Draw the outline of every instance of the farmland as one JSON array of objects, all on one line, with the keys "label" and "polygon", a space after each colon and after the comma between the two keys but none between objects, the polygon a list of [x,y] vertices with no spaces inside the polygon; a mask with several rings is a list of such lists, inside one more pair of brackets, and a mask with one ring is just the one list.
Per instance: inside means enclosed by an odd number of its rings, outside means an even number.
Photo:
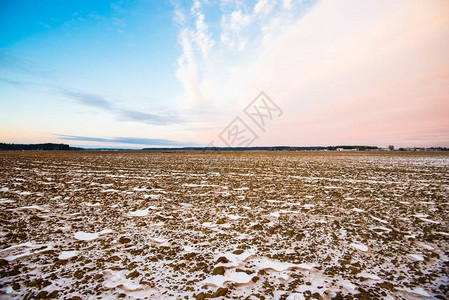
[{"label": "farmland", "polygon": [[158,299],[224,298],[247,299],[343,299],[388,299],[445,298],[449,293],[449,154],[434,152],[191,152],[30,152],[0,152],[0,299],[24,298],[103,299],[117,298]]}]

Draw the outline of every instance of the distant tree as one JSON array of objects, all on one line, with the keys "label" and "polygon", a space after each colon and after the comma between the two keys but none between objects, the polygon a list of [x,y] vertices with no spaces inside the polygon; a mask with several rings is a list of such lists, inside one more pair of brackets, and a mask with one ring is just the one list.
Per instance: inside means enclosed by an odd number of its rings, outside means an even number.
[{"label": "distant tree", "polygon": [[394,149],[394,145],[389,145],[388,148],[389,150],[394,151],[395,147]]},{"label": "distant tree", "polygon": [[52,143],[38,144],[14,144],[0,143],[0,150],[42,150],[40,151],[45,150],[45,151],[52,150],[59,150],[57,151],[66,150],[82,150],[82,148],[72,147],[66,144],[56,144]]}]

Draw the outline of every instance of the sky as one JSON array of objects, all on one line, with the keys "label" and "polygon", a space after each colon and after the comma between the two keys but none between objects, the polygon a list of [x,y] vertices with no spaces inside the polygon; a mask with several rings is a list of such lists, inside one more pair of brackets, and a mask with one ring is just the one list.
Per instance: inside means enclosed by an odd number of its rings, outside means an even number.
[{"label": "sky", "polygon": [[231,0],[158,1],[146,0],[124,1],[52,0],[1,0],[0,5],[0,143],[66,143],[74,146],[131,148],[197,146],[267,146],[282,145],[299,146],[364,145],[407,147],[449,146],[449,0],[364,1],[356,0],[261,0],[253,1]]}]

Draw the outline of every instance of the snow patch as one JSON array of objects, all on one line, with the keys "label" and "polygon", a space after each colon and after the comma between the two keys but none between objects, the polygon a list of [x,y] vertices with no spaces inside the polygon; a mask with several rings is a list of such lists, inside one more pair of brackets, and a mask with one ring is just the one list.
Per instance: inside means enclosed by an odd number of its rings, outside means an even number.
[{"label": "snow patch", "polygon": [[201,282],[205,285],[212,285],[218,287],[224,287],[226,283],[232,282],[236,284],[246,284],[250,282],[252,279],[254,277],[243,272],[233,272],[225,275],[215,275],[205,279]]},{"label": "snow patch", "polygon": [[363,244],[352,243],[349,245],[356,249],[361,251],[366,252],[368,251],[368,246],[367,246]]},{"label": "snow patch", "polygon": [[408,256],[417,261],[424,261],[424,257],[422,255],[416,254],[408,254]]},{"label": "snow patch", "polygon": [[74,257],[78,255],[79,252],[77,251],[62,251],[58,257],[58,259],[62,260],[66,260]]},{"label": "snow patch", "polygon": [[99,238],[99,233],[89,233],[81,231],[74,233],[74,235],[75,239],[83,241],[91,241],[96,239]]}]

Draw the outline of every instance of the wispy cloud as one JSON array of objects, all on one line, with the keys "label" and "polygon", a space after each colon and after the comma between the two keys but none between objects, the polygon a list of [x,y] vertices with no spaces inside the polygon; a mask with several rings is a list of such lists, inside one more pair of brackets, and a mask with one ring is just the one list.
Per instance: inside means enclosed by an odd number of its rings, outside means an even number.
[{"label": "wispy cloud", "polygon": [[176,72],[177,77],[183,85],[185,91],[185,95],[191,102],[196,103],[200,102],[201,97],[199,84],[201,75],[198,70],[198,65],[197,61],[209,61],[209,56],[216,42],[213,38],[206,20],[205,14],[203,13],[202,2],[199,0],[194,0],[189,13],[186,13],[178,6],[175,11],[175,21],[180,28],[180,32],[178,37],[178,41],[182,49],[182,53],[178,60],[178,68]]},{"label": "wispy cloud", "polygon": [[[204,58],[191,33],[196,29],[195,20],[189,13],[185,14],[178,33],[179,41],[183,49],[177,74],[184,87],[183,101],[195,107],[212,107],[224,114],[223,108],[233,108],[237,115],[260,90],[264,90],[275,99],[279,106],[285,108],[286,113],[278,127],[266,134],[260,142],[288,144],[298,140],[308,144],[328,144],[345,142],[386,144],[398,141],[409,134],[426,135],[449,126],[447,115],[449,105],[447,100],[448,88],[448,79],[443,75],[448,68],[449,62],[447,54],[449,47],[447,36],[449,4],[443,1],[396,1],[393,6],[388,2],[368,2],[353,0],[345,0],[343,7],[339,1],[285,1],[259,0],[255,1],[221,0],[219,7],[219,24],[214,20],[209,24],[216,42],[209,50],[208,59]],[[218,15],[216,10],[203,10],[205,23]],[[204,141],[212,138],[218,133],[204,130]],[[211,123],[217,122],[218,118],[205,115]],[[438,135],[434,140],[437,145],[444,138]]]},{"label": "wispy cloud", "polygon": [[104,110],[113,114],[121,121],[137,122],[155,125],[166,125],[183,123],[183,121],[173,114],[149,113],[130,109],[122,108],[115,106],[113,102],[99,95],[88,93],[81,91],[76,91],[65,89],[59,89],[58,92],[63,95],[74,100],[79,103],[89,106]]},{"label": "wispy cloud", "polygon": [[147,113],[133,110],[118,110],[116,112],[120,119],[126,121],[131,121],[147,123],[159,125],[161,125],[173,123],[179,123],[178,119],[174,117],[156,115],[156,114]]},{"label": "wispy cloud", "polygon": [[[247,74],[247,69],[256,63],[260,53],[266,49],[265,44],[283,32],[285,26],[294,27],[295,23],[312,7],[315,1],[304,3],[292,3],[288,1],[282,3],[272,0],[259,0],[251,4],[244,1],[221,1],[219,7],[220,11],[219,24],[213,19],[217,16],[206,14],[210,11],[207,6],[213,5],[209,1],[201,0],[193,0],[190,7],[175,6],[174,19],[179,28],[178,41],[182,48],[182,52],[178,59],[177,77],[184,87],[183,100],[195,106],[205,103],[227,101],[235,96],[241,99],[245,94],[236,95],[234,87],[234,78]],[[251,87],[251,80],[245,80]],[[249,74],[256,77],[261,74]],[[251,90],[250,94],[256,92]]]},{"label": "wispy cloud", "polygon": [[29,83],[29,82],[19,80],[15,80],[6,78],[0,78],[0,83],[4,83],[17,87],[24,87],[30,84]]},{"label": "wispy cloud", "polygon": [[209,27],[205,20],[205,15],[202,13],[200,0],[195,0],[191,10],[192,15],[195,17],[195,31],[193,32],[193,36],[194,40],[198,46],[203,57],[207,58],[212,47],[214,46],[215,42],[209,33]]},{"label": "wispy cloud", "polygon": [[48,77],[55,74],[55,70],[51,70],[47,67],[41,65],[29,59],[9,54],[4,52],[0,52],[0,68],[17,73],[21,73],[43,77]]},{"label": "wispy cloud", "polygon": [[64,89],[60,89],[59,92],[64,95],[70,98],[74,99],[80,103],[83,104],[90,106],[96,107],[111,111],[114,110],[112,104],[100,96],[93,94],[83,92],[75,91]]},{"label": "wispy cloud", "polygon": [[163,139],[156,139],[133,137],[114,137],[110,138],[94,137],[79,136],[58,134],[53,134],[60,140],[77,141],[92,142],[96,142],[114,144],[133,144],[137,145],[160,146],[194,146],[198,143],[190,142],[185,142],[173,140]]}]

